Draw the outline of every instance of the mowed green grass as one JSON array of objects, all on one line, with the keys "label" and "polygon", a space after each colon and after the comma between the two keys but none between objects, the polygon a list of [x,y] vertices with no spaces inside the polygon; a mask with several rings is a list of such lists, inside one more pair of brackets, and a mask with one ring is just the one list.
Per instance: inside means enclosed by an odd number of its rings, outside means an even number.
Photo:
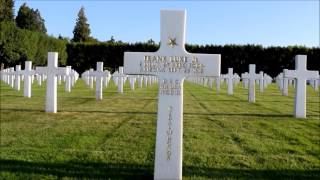
[{"label": "mowed green grass", "polygon": [[[1,130],[0,179],[103,179],[153,179],[157,107],[157,85],[141,88],[131,91],[126,83],[124,94],[118,94],[115,85],[111,83],[108,88],[104,89],[103,101],[95,101],[95,91],[89,88],[80,79],[70,93],[64,92],[64,85],[59,85],[58,90],[58,114],[44,113],[45,91],[45,86],[38,87],[36,81],[32,88],[32,98],[23,98],[23,90],[18,92],[1,82]],[[294,102],[294,91],[291,86],[287,97],[282,96],[275,84],[269,86],[262,95],[256,90],[256,103],[247,103],[247,90],[239,85],[235,87],[234,95],[228,97],[224,84],[219,95],[214,90],[185,81],[184,88],[183,162],[183,179],[320,179],[320,108],[319,93],[308,87],[307,92],[307,119],[296,119],[292,117]]]}]

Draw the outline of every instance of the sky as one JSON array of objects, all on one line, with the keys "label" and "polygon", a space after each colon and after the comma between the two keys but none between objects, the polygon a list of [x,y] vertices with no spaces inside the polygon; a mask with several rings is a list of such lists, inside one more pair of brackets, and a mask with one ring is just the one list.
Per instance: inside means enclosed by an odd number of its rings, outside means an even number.
[{"label": "sky", "polygon": [[265,46],[277,46],[304,45],[308,47],[319,47],[319,0],[308,0],[263,1],[259,0],[237,1],[219,1],[209,0],[203,1],[189,0],[185,1],[181,0],[149,1],[132,1],[89,0],[85,1],[75,0],[15,0],[15,15],[22,4],[26,2],[29,7],[39,10],[44,19],[48,34],[56,37],[60,34],[65,37],[72,38],[77,16],[79,9],[83,6],[90,25],[91,35],[101,41],[109,40],[112,35],[117,40],[125,42],[142,42],[151,39],[157,42],[160,40],[160,10],[168,9],[187,10],[186,38],[186,43],[203,45],[208,44],[222,45],[229,44],[257,44]]}]

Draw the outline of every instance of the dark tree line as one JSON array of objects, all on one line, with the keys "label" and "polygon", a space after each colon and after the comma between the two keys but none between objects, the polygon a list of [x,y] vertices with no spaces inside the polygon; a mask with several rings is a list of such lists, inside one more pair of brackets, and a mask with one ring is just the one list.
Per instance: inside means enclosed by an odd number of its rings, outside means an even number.
[{"label": "dark tree line", "polygon": [[[249,64],[256,64],[256,72],[263,71],[272,76],[276,76],[281,71],[285,68],[294,69],[294,57],[298,54],[304,54],[308,55],[308,69],[319,70],[320,68],[320,48],[309,48],[301,46],[283,47],[264,47],[257,45],[227,45],[223,46],[215,45],[207,45],[203,46],[195,45],[186,45],[187,52],[195,53],[221,54],[221,69],[222,73],[227,73],[227,67],[233,67],[235,72],[240,73],[247,72]],[[128,51],[137,52],[156,52],[159,46],[152,43],[137,43],[133,44],[123,43],[68,43],[66,48],[68,56],[67,60],[67,64],[72,65],[77,71],[82,72],[90,67],[95,68],[97,61],[103,61],[105,66],[113,69],[123,65],[123,60],[124,52]]]}]

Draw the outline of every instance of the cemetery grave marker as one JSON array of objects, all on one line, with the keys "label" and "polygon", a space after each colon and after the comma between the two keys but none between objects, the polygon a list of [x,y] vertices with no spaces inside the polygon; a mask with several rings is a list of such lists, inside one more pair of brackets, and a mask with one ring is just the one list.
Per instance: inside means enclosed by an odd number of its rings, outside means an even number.
[{"label": "cemetery grave marker", "polygon": [[126,74],[151,75],[158,75],[159,88],[158,113],[155,158],[155,162],[154,179],[182,179],[182,146],[183,94],[183,82],[185,77],[200,76],[220,76],[220,55],[216,54],[192,54],[185,51],[185,35],[186,11],[171,11],[161,11],[161,45],[158,51],[154,53],[149,52],[125,52],[124,57],[124,70]]}]

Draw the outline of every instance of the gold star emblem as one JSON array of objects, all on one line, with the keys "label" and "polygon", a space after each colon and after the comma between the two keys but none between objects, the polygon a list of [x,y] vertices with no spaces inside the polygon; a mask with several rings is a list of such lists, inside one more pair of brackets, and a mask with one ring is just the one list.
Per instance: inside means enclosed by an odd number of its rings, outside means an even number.
[{"label": "gold star emblem", "polygon": [[169,38],[169,40],[168,45],[172,47],[176,46],[178,44],[176,42],[176,38]]}]

